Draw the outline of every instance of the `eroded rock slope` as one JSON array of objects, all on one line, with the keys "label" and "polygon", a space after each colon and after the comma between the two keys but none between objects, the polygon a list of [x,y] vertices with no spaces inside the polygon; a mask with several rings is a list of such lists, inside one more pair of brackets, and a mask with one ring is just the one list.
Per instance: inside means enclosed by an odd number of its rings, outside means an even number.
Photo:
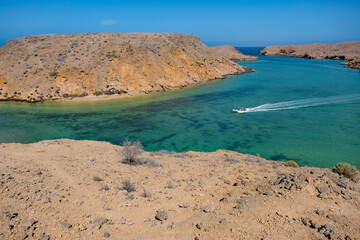
[{"label": "eroded rock slope", "polygon": [[166,90],[212,79],[222,78],[227,75],[234,74],[241,74],[253,70],[241,66],[225,58],[220,57],[213,53],[198,37],[191,35],[170,33],[166,34],[150,33],[90,33],[88,34],[69,34],[29,36],[8,41],[0,50],[0,100],[13,100],[40,101],[70,97],[94,95],[105,95]]},{"label": "eroded rock slope", "polygon": [[233,61],[257,61],[258,59],[258,57],[247,55],[245,55],[241,52],[232,46],[230,45],[222,45],[224,46],[219,46],[209,47],[218,55],[227,58]]}]

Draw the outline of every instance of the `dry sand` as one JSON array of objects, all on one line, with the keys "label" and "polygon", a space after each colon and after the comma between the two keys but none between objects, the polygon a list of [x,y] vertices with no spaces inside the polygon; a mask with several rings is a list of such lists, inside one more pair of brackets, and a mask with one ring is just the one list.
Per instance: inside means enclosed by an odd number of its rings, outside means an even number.
[{"label": "dry sand", "polygon": [[[0,204],[0,239],[179,239],[360,239],[360,193],[359,178],[352,182],[327,169],[305,167],[297,168],[283,166],[280,162],[266,160],[258,157],[222,150],[210,153],[190,152],[180,154],[163,152],[153,154],[144,152],[143,157],[151,164],[145,165],[130,165],[122,163],[123,148],[106,142],[64,140],[66,139],[44,141],[31,144],[0,144],[1,187]],[[136,189],[133,193],[122,189],[124,180],[130,180]]]}]

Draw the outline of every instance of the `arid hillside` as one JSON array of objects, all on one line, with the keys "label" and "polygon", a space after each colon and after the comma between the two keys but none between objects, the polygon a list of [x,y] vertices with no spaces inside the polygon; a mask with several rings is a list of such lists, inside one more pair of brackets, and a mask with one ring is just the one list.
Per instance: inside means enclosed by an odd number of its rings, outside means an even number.
[{"label": "arid hillside", "polygon": [[91,96],[158,91],[181,87],[200,82],[224,77],[233,74],[241,74],[253,70],[241,66],[225,58],[217,56],[197,37],[192,35],[170,33],[166,34],[150,33],[90,33],[88,34],[69,34],[29,36],[8,41],[0,50],[0,100],[24,100],[29,102],[74,97]]},{"label": "arid hillside", "polygon": [[352,41],[350,42],[346,42],[335,44],[316,44],[294,45],[285,45],[271,46],[267,47],[260,52],[261,55],[283,55],[287,56],[307,58],[316,59],[334,59],[349,60],[360,57],[360,41]]},{"label": "arid hillside", "polygon": [[[328,169],[306,167],[294,168],[275,161],[266,160],[260,157],[222,150],[209,153],[194,152],[178,153],[163,151],[152,153],[138,151],[134,148],[117,146],[104,142],[67,140],[61,139],[28,144],[0,144],[0,162],[1,166],[0,181],[0,239],[167,239],[201,239],[265,239],[270,240],[313,239],[360,240],[360,189],[359,176],[351,180]],[[129,154],[135,152],[139,155]]]},{"label": "arid hillside", "polygon": [[258,57],[253,56],[245,55],[241,52],[232,46],[230,45],[222,45],[224,46],[219,46],[209,47],[218,55],[227,58],[233,61],[257,61],[258,59]]}]

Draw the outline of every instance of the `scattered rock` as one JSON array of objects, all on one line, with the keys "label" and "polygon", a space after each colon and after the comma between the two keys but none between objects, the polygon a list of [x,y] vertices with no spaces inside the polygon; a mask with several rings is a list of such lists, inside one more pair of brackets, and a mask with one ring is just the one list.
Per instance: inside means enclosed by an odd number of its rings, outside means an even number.
[{"label": "scattered rock", "polygon": [[56,221],[55,228],[56,228],[58,227],[68,229],[72,228],[72,225],[67,222],[58,221],[57,223]]},{"label": "scattered rock", "polygon": [[120,224],[126,224],[126,218],[125,217],[121,217],[119,221]]},{"label": "scattered rock", "polygon": [[156,220],[163,221],[167,220],[168,216],[168,215],[164,209],[163,208],[158,210],[157,211],[155,217]]},{"label": "scattered rock", "polygon": [[197,229],[201,229],[203,227],[203,223],[201,222],[199,223],[198,223],[195,225]]},{"label": "scattered rock", "polygon": [[103,237],[107,238],[111,237],[110,236],[109,232],[104,232]]},{"label": "scattered rock", "polygon": [[31,220],[26,220],[23,224],[24,227],[28,229],[32,226],[38,222],[33,219],[29,219]]},{"label": "scattered rock", "polygon": [[331,190],[327,187],[323,186],[317,186],[316,188],[318,192],[319,192],[318,197],[322,198],[326,198],[325,199],[329,197],[330,191]]},{"label": "scattered rock", "polygon": [[209,204],[207,205],[206,205],[201,208],[203,212],[207,213],[212,212],[215,210],[215,206],[213,204]]},{"label": "scattered rock", "polygon": [[50,235],[46,235],[43,231],[41,234],[40,232],[39,239],[40,240],[50,240]]},{"label": "scattered rock", "polygon": [[187,208],[191,205],[187,204],[181,204],[180,203],[179,208]]}]

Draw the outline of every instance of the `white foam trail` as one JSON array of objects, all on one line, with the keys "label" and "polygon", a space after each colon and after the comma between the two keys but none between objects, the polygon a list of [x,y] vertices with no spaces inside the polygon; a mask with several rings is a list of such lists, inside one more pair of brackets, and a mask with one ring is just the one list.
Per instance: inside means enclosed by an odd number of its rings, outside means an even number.
[{"label": "white foam trail", "polygon": [[358,100],[360,100],[360,94],[352,94],[354,95],[336,96],[321,98],[313,98],[301,100],[282,102],[270,104],[265,104],[255,107],[246,109],[246,112],[253,112],[274,111],[293,109],[309,107],[323,105],[341,103],[350,102]]}]

